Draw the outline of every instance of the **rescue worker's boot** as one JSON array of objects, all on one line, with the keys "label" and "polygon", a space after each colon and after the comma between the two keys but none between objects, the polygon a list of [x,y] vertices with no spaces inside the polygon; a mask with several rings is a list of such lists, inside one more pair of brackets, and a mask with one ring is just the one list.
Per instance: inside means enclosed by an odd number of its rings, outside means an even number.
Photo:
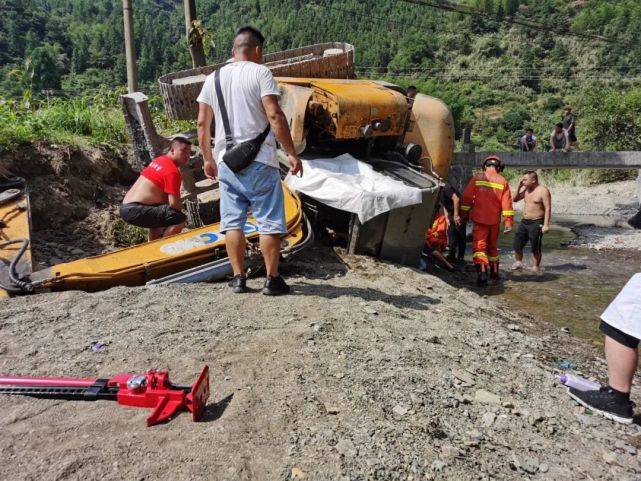
[{"label": "rescue worker's boot", "polygon": [[477,286],[482,287],[487,286],[488,282],[488,277],[487,273],[486,266],[482,264],[477,264],[476,267],[478,273],[476,282]]},{"label": "rescue worker's boot", "polygon": [[489,278],[495,281],[499,279],[499,263],[497,262],[491,262],[490,265],[490,271]]}]

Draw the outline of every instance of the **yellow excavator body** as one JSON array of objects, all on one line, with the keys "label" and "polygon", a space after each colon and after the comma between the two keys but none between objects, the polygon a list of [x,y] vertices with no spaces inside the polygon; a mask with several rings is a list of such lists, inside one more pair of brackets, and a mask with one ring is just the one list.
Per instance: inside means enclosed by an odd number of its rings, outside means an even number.
[{"label": "yellow excavator body", "polygon": [[404,133],[409,113],[407,100],[403,94],[368,80],[298,78],[278,77],[277,80],[281,86],[292,85],[309,89],[311,97],[307,106],[312,112],[312,116],[316,121],[315,126],[319,129],[325,130],[333,140],[352,140],[364,137],[363,127],[372,126],[369,136],[373,137],[388,136],[400,136]]},{"label": "yellow excavator body", "polygon": [[[45,289],[60,290],[76,289],[88,291],[95,291],[119,285],[134,286],[203,264],[225,256],[225,234],[221,233],[219,222],[179,234],[100,255],[60,264],[34,273],[30,280]],[[303,215],[299,198],[282,183],[285,201],[285,211],[288,234],[283,237],[282,243],[284,248],[292,248],[303,240]],[[257,240],[259,235],[255,219],[249,217],[244,231],[249,242]]]},{"label": "yellow excavator body", "polygon": [[[363,80],[277,77],[282,92],[281,103],[288,120],[297,152],[304,151],[309,138],[330,144],[335,140],[339,146],[346,141],[380,141],[389,146],[412,143],[422,147],[421,167],[426,174],[435,174],[442,179],[446,179],[453,156],[454,138],[453,120],[449,108],[440,100],[419,93],[411,104],[400,87],[383,82]],[[34,285],[46,289],[77,289],[93,291],[120,285],[140,285],[226,257],[224,234],[217,223],[169,237],[100,255],[60,264],[32,273],[30,251],[25,252],[18,264],[18,277],[26,279]],[[288,234],[282,238],[285,248],[304,244],[305,232],[301,202],[283,183]],[[30,239],[29,211],[15,208],[22,202],[18,199],[0,206],[0,215],[10,216],[1,232],[5,239]],[[20,249],[20,244],[0,244],[0,256],[6,267],[0,270],[0,282],[5,285],[9,263]],[[259,237],[255,220],[250,217],[245,232],[249,241],[254,243]],[[7,294],[0,288],[0,296]]]}]

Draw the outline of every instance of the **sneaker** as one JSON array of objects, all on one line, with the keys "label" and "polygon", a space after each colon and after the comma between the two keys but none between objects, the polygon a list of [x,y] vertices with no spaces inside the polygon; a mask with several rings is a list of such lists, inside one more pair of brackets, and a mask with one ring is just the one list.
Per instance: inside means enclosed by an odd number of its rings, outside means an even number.
[{"label": "sneaker", "polygon": [[247,292],[246,281],[246,276],[236,275],[229,281],[228,285],[234,293],[243,293]]},{"label": "sneaker", "polygon": [[523,266],[522,263],[523,262],[517,261],[516,260],[512,266],[512,271],[521,270]]},{"label": "sneaker", "polygon": [[264,295],[275,296],[287,294],[290,292],[290,288],[285,282],[283,278],[280,275],[275,277],[268,276],[265,282],[262,292]]},{"label": "sneaker", "polygon": [[632,402],[618,394],[613,392],[611,388],[607,387],[603,387],[599,390],[587,391],[580,391],[573,388],[569,388],[568,392],[570,396],[580,404],[589,409],[607,418],[623,424],[630,424],[633,420],[633,415]]}]

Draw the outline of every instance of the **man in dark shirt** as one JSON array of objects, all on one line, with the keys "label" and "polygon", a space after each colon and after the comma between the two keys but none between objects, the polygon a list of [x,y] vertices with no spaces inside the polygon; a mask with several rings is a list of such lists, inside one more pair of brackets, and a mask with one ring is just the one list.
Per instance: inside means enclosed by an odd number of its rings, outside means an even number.
[{"label": "man in dark shirt", "polygon": [[580,149],[576,135],[575,126],[575,120],[574,115],[572,112],[572,108],[568,106],[563,110],[563,114],[562,119],[563,128],[568,134],[569,145],[579,150]]},{"label": "man in dark shirt", "polygon": [[449,218],[448,237],[448,248],[449,252],[447,258],[450,262],[459,261],[463,261],[466,247],[466,241],[465,222],[462,221],[460,214],[460,202],[461,196],[455,187],[448,183],[441,189],[441,203],[445,209]]}]

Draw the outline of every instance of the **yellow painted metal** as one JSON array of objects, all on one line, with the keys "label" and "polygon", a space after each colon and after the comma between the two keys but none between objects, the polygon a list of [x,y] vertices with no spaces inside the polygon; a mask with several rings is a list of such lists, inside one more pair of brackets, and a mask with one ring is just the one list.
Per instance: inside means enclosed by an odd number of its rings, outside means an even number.
[{"label": "yellow painted metal", "polygon": [[[0,206],[0,218],[4,224],[0,229],[0,245],[8,241],[22,239],[27,239],[30,243],[30,224],[31,224],[28,193],[25,191],[22,195]],[[21,247],[23,243],[14,243],[0,247],[0,260],[8,271],[9,264],[14,259]],[[17,273],[22,277],[31,274],[32,270],[32,262],[31,249],[27,248],[16,268]],[[0,289],[0,298],[7,297],[7,293],[2,289]]]},{"label": "yellow painted metal", "polygon": [[331,132],[333,137],[338,140],[348,140],[362,138],[360,128],[375,121],[382,121],[389,120],[390,126],[386,131],[374,130],[372,136],[395,136],[403,134],[409,113],[406,98],[400,93],[368,80],[330,79],[313,79],[281,77],[277,78],[280,84],[289,84],[313,89],[311,102],[320,105],[331,120]]},{"label": "yellow painted metal", "polygon": [[450,166],[454,153],[454,123],[452,114],[448,106],[439,99],[418,93],[413,104],[408,129],[403,142],[419,144],[423,149],[424,157],[420,162],[428,173],[430,168],[433,172],[443,179],[447,179]]},{"label": "yellow painted metal", "polygon": [[[33,275],[31,279],[44,281],[43,287],[56,290],[63,289],[77,289],[91,291],[103,289],[118,285],[141,285],[151,280],[206,263],[219,257],[224,257],[225,237],[219,230],[219,223],[214,224],[165,238],[101,255],[57,265]],[[295,245],[303,240],[302,222],[302,211],[299,198],[283,184],[286,218],[288,233],[283,240],[291,246]],[[254,219],[250,216],[245,230],[248,240],[258,239],[257,227]]]},{"label": "yellow painted metal", "polygon": [[300,153],[304,151],[306,146],[305,133],[305,118],[308,103],[313,93],[313,89],[297,85],[285,83],[280,83],[281,95],[279,102],[284,113],[288,120],[290,129],[296,152]]}]

